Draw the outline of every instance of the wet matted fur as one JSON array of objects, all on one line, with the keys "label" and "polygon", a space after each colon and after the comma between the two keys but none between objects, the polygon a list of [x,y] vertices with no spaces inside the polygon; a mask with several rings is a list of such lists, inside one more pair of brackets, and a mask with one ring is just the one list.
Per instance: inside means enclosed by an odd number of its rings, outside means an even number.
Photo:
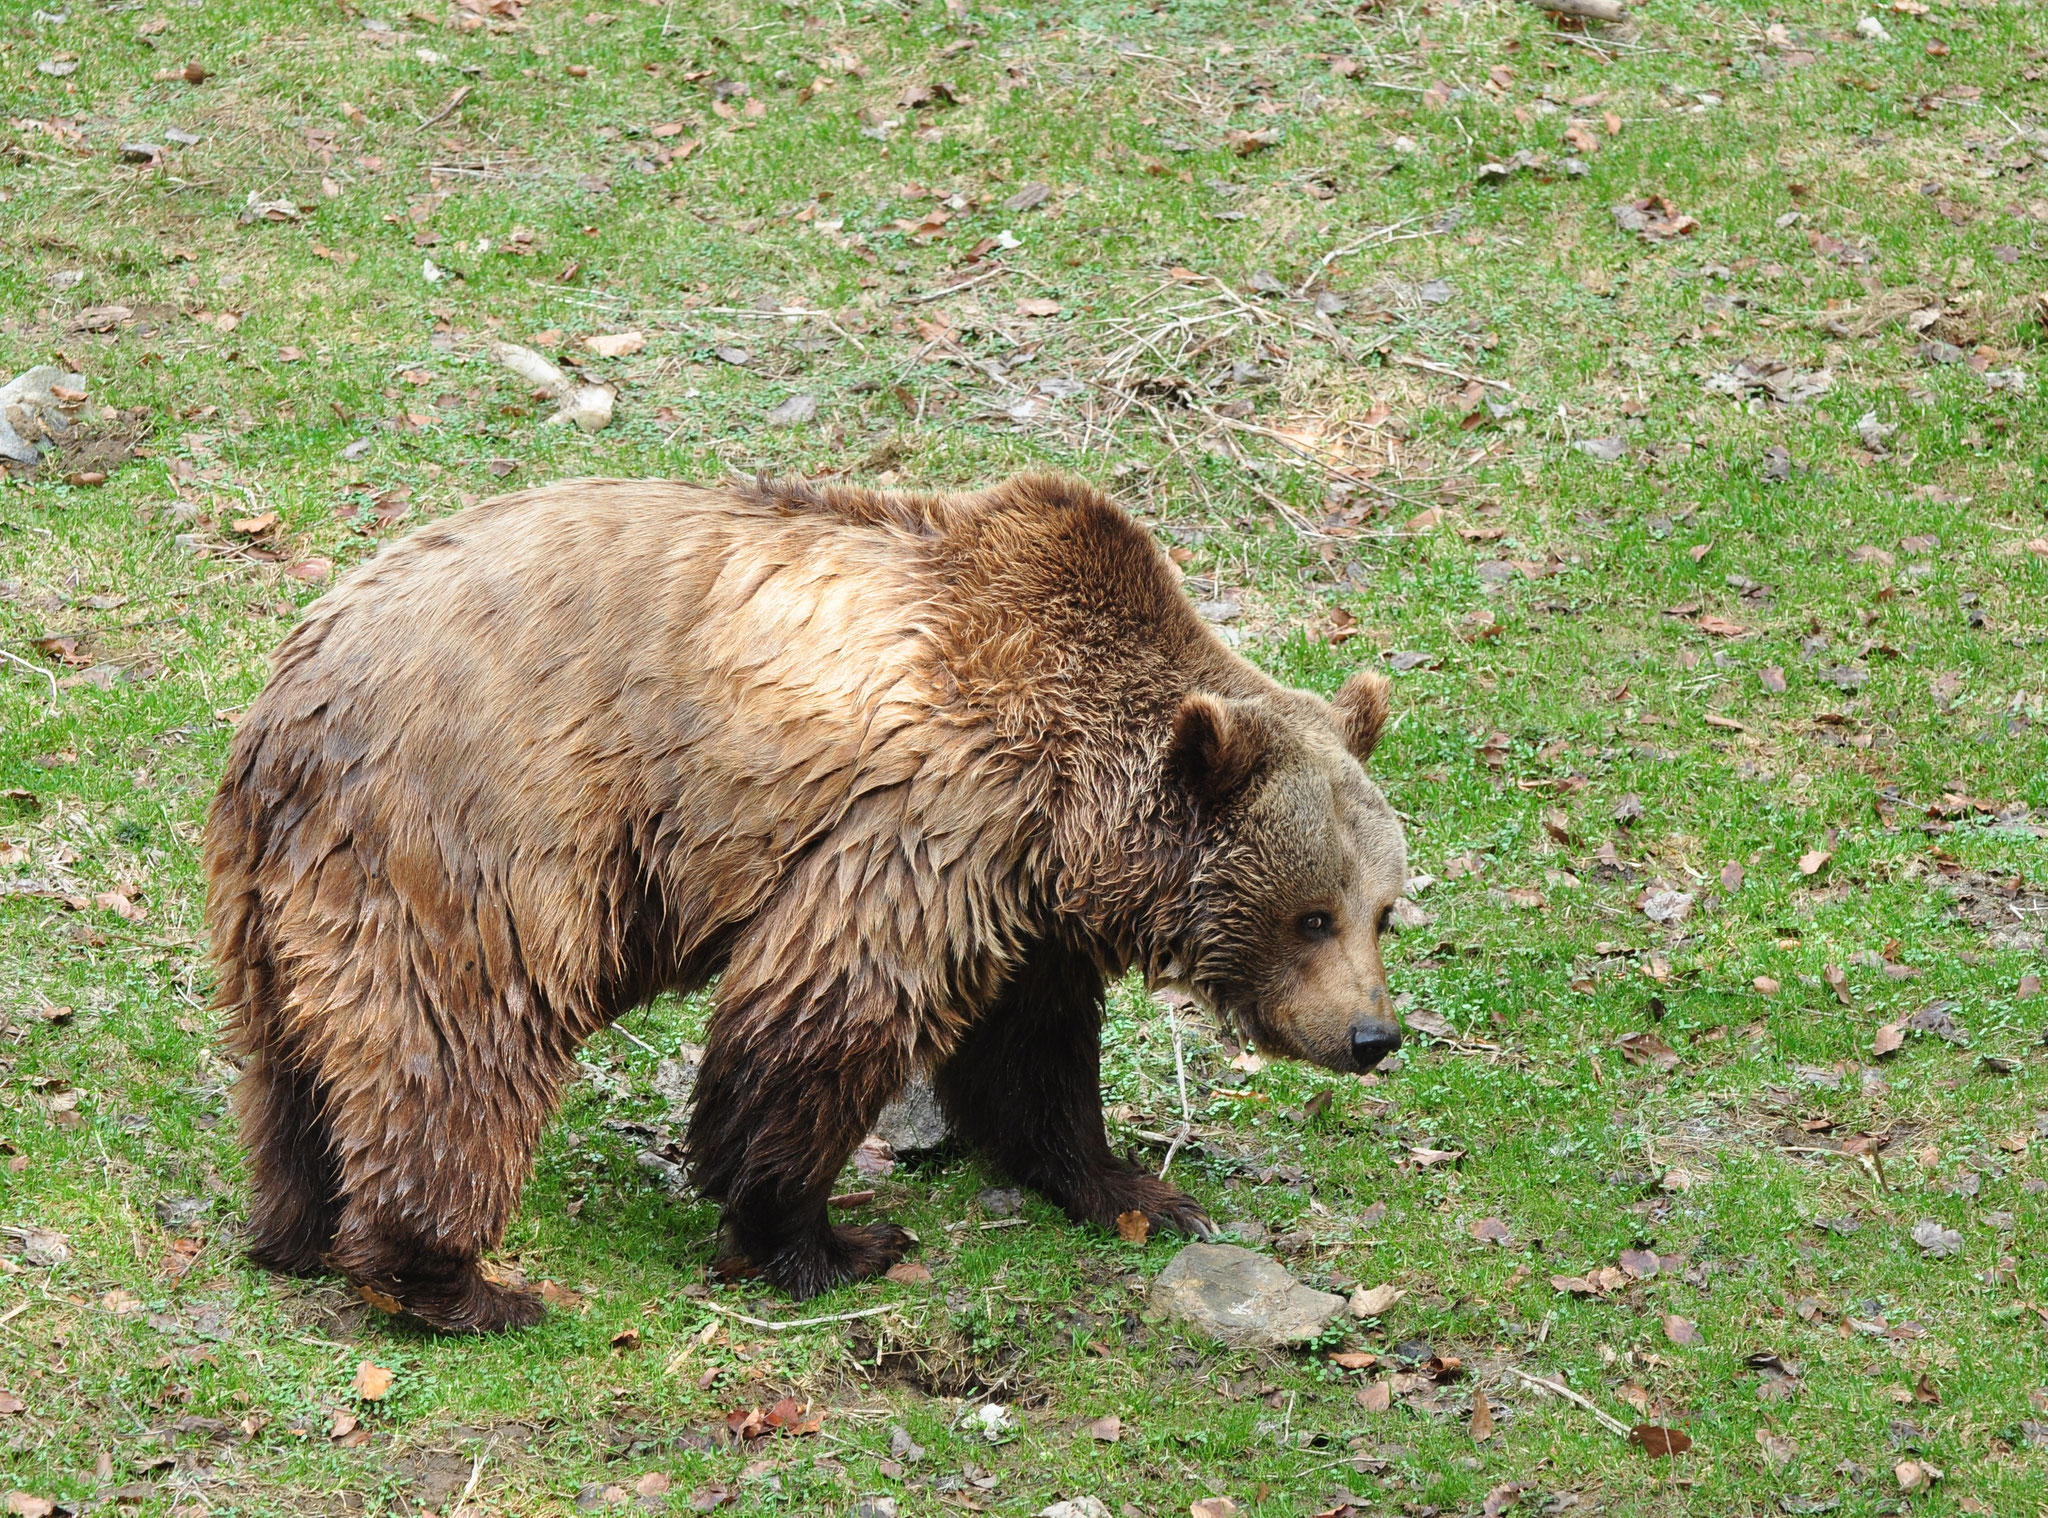
[{"label": "wet matted fur", "polygon": [[1406,873],[1397,823],[1360,768],[1385,719],[1385,682],[1356,676],[1333,703],[1279,686],[1224,646],[1198,618],[1150,535],[1087,485],[1028,474],[974,495],[893,494],[788,483],[715,490],[664,482],[576,481],[481,503],[395,542],[307,611],[242,722],[209,820],[206,857],[217,1001],[247,1066],[236,1100],[252,1163],[252,1257],[280,1272],[337,1271],[444,1331],[480,1331],[532,1321],[535,1301],[483,1277],[581,1041],[654,993],[720,983],[688,1141],[696,1185],[722,1203],[731,1248],[799,1297],[887,1267],[910,1242],[897,1227],[833,1228],[824,1202],[849,1152],[914,1070],[929,1069],[953,1118],[995,1161],[1084,1221],[1140,1210],[1162,1226],[1206,1227],[1190,1199],[1111,1155],[1099,1107],[1098,1040],[1106,979],[1132,966],[1190,988],[1264,1047],[1348,1069],[1391,1046],[1377,934]]}]

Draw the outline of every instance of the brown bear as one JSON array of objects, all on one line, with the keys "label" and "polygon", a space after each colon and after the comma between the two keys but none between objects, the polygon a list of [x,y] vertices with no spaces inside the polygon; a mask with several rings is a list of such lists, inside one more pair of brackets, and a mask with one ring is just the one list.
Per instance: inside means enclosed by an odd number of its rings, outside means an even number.
[{"label": "brown bear", "polygon": [[389,546],[313,606],[276,653],[269,683],[240,722],[205,843],[218,1004],[246,1066],[236,1101],[253,1168],[252,1258],[284,1273],[335,1272],[440,1330],[480,1332],[534,1321],[537,1301],[484,1276],[581,1042],[654,994],[719,984],[687,1142],[695,1184],[722,1205],[729,1249],[798,1298],[886,1269],[914,1241],[896,1226],[832,1227],[827,1194],[880,1108],[923,1069],[963,1137],[1078,1220],[1107,1224],[1135,1209],[1157,1225],[1205,1234],[1210,1224],[1188,1196],[1111,1155],[1100,1107],[1098,1059],[1106,980],[1139,966],[1154,984],[1181,985],[1262,1050],[1364,1071],[1400,1044],[1378,945],[1406,872],[1397,817],[1361,768],[1386,718],[1386,682],[1360,673],[1331,702],[1278,684],[1226,647],[1198,616],[1156,540],[1090,486],[1032,473],[976,494],[912,494],[765,481],[744,489],[595,479],[517,493],[461,511]]}]

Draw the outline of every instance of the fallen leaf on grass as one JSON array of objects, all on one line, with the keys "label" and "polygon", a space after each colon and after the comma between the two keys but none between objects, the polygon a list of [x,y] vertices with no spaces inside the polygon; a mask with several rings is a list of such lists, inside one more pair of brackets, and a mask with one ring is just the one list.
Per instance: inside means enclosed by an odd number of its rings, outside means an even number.
[{"label": "fallen leaf on grass", "polygon": [[1691,1449],[1693,1442],[1690,1436],[1681,1430],[1648,1424],[1638,1424],[1630,1430],[1629,1440],[1654,1457],[1667,1457],[1685,1453]]},{"label": "fallen leaf on grass", "polygon": [[1517,1502],[1521,1493],[1527,1488],[1521,1483],[1506,1483],[1489,1490],[1483,1501],[1482,1518],[1498,1518]]},{"label": "fallen leaf on grass", "polygon": [[1911,1232],[1912,1240],[1931,1258],[1946,1258],[1960,1253],[1963,1248],[1963,1238],[1959,1232],[1945,1227],[1935,1220],[1925,1219],[1916,1224]]},{"label": "fallen leaf on grass", "polygon": [[1898,1051],[1905,1043],[1905,1030],[1900,1023],[1889,1023],[1879,1027],[1874,1036],[1873,1043],[1873,1057],[1883,1058]]},{"label": "fallen leaf on grass", "polygon": [[787,398],[766,413],[765,419],[771,426],[788,427],[805,424],[814,419],[818,410],[818,398],[809,394],[799,394]]},{"label": "fallen leaf on grass", "polygon": [[1572,1295],[1603,1295],[1627,1286],[1631,1279],[1628,1273],[1618,1267],[1610,1266],[1597,1268],[1583,1276],[1552,1275],[1549,1282],[1556,1291]]},{"label": "fallen leaf on grass", "polygon": [[18,1416],[26,1410],[26,1404],[17,1396],[10,1392],[0,1391],[0,1417]]},{"label": "fallen leaf on grass", "polygon": [[1914,1493],[1930,1489],[1934,1482],[1942,1479],[1945,1473],[1941,1468],[1920,1461],[1906,1460],[1898,1463],[1894,1468],[1895,1478],[1902,1493]]},{"label": "fallen leaf on grass", "polygon": [[1504,1246],[1512,1243],[1512,1233],[1506,1224],[1498,1218],[1489,1217],[1475,1221],[1470,1227],[1471,1236],[1478,1242],[1493,1243]]},{"label": "fallen leaf on grass", "polygon": [[1661,243],[1674,237],[1691,234],[1699,229],[1700,223],[1692,216],[1679,213],[1668,200],[1660,196],[1650,196],[1612,205],[1610,212],[1621,231],[1632,233],[1651,243]]},{"label": "fallen leaf on grass", "polygon": [[1233,129],[1224,133],[1224,144],[1239,156],[1249,156],[1276,146],[1282,141],[1282,134],[1278,129],[1269,128],[1255,131]]},{"label": "fallen leaf on grass", "polygon": [[585,1306],[585,1298],[579,1293],[551,1280],[542,1280],[539,1289],[542,1300],[549,1307],[571,1311],[581,1311]]},{"label": "fallen leaf on grass", "polygon": [[1041,318],[1057,316],[1061,314],[1062,308],[1060,301],[1043,297],[1028,297],[1017,301],[1015,310],[1020,317]]},{"label": "fallen leaf on grass", "polygon": [[1354,1291],[1347,1308],[1351,1316],[1361,1319],[1382,1316],[1406,1295],[1406,1290],[1387,1283],[1369,1289],[1361,1287]]},{"label": "fallen leaf on grass", "polygon": [[1781,983],[1775,978],[1765,975],[1759,975],[1753,978],[1752,985],[1757,992],[1767,997],[1777,995],[1782,988]]},{"label": "fallen leaf on grass", "polygon": [[1095,1442],[1111,1443],[1121,1442],[1122,1426],[1119,1416],[1109,1415],[1089,1422],[1086,1430]]},{"label": "fallen leaf on grass", "polygon": [[1744,625],[1713,615],[1701,616],[1695,625],[1702,631],[1714,636],[1733,638],[1742,636],[1748,631]]},{"label": "fallen leaf on grass", "polygon": [[1124,1242],[1141,1246],[1148,1240],[1151,1227],[1150,1218],[1141,1210],[1133,1209],[1119,1214],[1116,1220],[1117,1233]]},{"label": "fallen leaf on grass", "polygon": [[885,1274],[886,1279],[898,1284],[915,1285],[929,1284],[934,1278],[930,1268],[921,1262],[911,1261],[904,1261],[891,1266]]},{"label": "fallen leaf on grass", "polygon": [[1846,973],[1838,966],[1830,964],[1824,967],[1824,978],[1833,991],[1838,1001],[1843,1005],[1853,1005],[1848,986]]},{"label": "fallen leaf on grass", "polygon": [[18,1518],[49,1518],[54,1513],[56,1505],[52,1500],[40,1497],[21,1490],[15,1490],[7,1493],[5,1512]]},{"label": "fallen leaf on grass", "polygon": [[1663,1318],[1662,1325],[1665,1336],[1673,1344],[1683,1346],[1697,1345],[1702,1342],[1702,1336],[1694,1323],[1680,1315],[1670,1314]]},{"label": "fallen leaf on grass", "polygon": [[1483,1389],[1474,1387],[1472,1409],[1469,1426],[1470,1437],[1476,1442],[1482,1442],[1492,1437],[1495,1427],[1492,1410]]},{"label": "fallen leaf on grass", "polygon": [[1832,852],[1824,850],[1813,850],[1802,855],[1797,862],[1797,868],[1802,875],[1811,876],[1821,871],[1832,860]]},{"label": "fallen leaf on grass", "polygon": [[1765,1428],[1759,1427],[1755,1432],[1755,1438],[1766,1460],[1773,1465],[1784,1465],[1798,1454],[1798,1446],[1794,1440],[1776,1434]]},{"label": "fallen leaf on grass", "polygon": [[2038,974],[2029,973],[2022,976],[2018,983],[2016,994],[2018,999],[2029,999],[2042,993],[2042,980]]},{"label": "fallen leaf on grass", "polygon": [[1681,1061],[1675,1050],[1657,1034],[1649,1032],[1638,1032],[1625,1035],[1617,1040],[1616,1046],[1627,1061],[1634,1064],[1650,1066],[1667,1073],[1678,1068]]},{"label": "fallen leaf on grass", "polygon": [[1351,1370],[1363,1370],[1370,1369],[1378,1363],[1379,1357],[1373,1353],[1361,1351],[1340,1351],[1331,1353],[1328,1357],[1329,1361],[1340,1368]]},{"label": "fallen leaf on grass", "polygon": [[622,333],[590,335],[584,338],[584,346],[601,357],[614,358],[628,356],[642,351],[646,345],[645,334],[636,330]]},{"label": "fallen leaf on grass", "polygon": [[370,1401],[380,1400],[387,1396],[392,1387],[394,1379],[393,1372],[368,1360],[363,1360],[358,1366],[350,1384],[351,1391],[360,1398]]},{"label": "fallen leaf on grass", "polygon": [[17,1241],[21,1246],[23,1259],[27,1264],[40,1268],[51,1268],[66,1263],[71,1257],[67,1235],[37,1226],[0,1228],[0,1233]]},{"label": "fallen leaf on grass", "polygon": [[1390,1410],[1392,1403],[1391,1383],[1383,1380],[1368,1383],[1360,1387],[1354,1399],[1363,1410],[1370,1413],[1384,1413]]},{"label": "fallen leaf on grass", "polygon": [[1684,921],[1694,906],[1695,898],[1692,894],[1667,888],[1657,888],[1646,891],[1638,902],[1638,907],[1650,921],[1671,925]]}]

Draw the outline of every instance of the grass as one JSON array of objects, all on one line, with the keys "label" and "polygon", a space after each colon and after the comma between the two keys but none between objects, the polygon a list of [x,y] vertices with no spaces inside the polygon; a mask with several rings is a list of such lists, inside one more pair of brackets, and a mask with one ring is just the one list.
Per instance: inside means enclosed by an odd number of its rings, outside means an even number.
[{"label": "grass", "polygon": [[[91,445],[0,495],[0,1225],[63,1235],[0,1235],[0,1488],[147,1513],[447,1512],[538,1513],[731,1497],[737,1512],[1025,1513],[1082,1494],[1143,1516],[1226,1495],[1248,1513],[1789,1513],[2048,1512],[2040,1033],[2048,696],[2040,306],[2046,27],[2038,7],[1940,0],[1873,11],[1890,40],[1859,37],[1854,5],[1649,2],[1623,30],[1573,34],[1512,3],[604,3],[608,5],[50,4],[0,17],[0,374],[62,355],[89,380]],[[876,1207],[921,1233],[931,1284],[864,1284],[815,1305],[898,1313],[778,1336],[730,1319],[705,1341],[712,1209],[666,1196],[634,1156],[664,1117],[654,1070],[702,1027],[699,1006],[660,1004],[593,1042],[502,1255],[572,1294],[539,1330],[494,1342],[434,1342],[374,1318],[334,1285],[277,1282],[237,1262],[242,1182],[200,955],[199,825],[233,720],[303,604],[387,537],[494,490],[576,474],[811,472],[962,486],[1035,462],[1082,471],[1154,523],[1255,660],[1316,689],[1386,657],[1403,721],[1374,760],[1432,884],[1392,963],[1412,1019],[1444,1031],[1375,1083],[1233,1064],[1211,1030],[1188,1028],[1197,1138],[1173,1169],[1221,1221],[1316,1284],[1397,1285],[1406,1296],[1316,1352],[1263,1358],[1188,1339],[1147,1311],[1146,1285],[1178,1247],[1075,1230],[1029,1199],[1019,1227],[980,1229],[990,1175],[956,1155],[881,1180]],[[1115,1132],[1136,1150],[1179,1123],[1171,1039],[1157,1009],[1120,988],[1104,1059]],[[498,334],[572,356],[622,391],[611,428],[567,431],[486,350]],[[1613,1417],[1687,1432],[1691,1452],[1657,1459],[1514,1373],[1559,1377]],[[788,1393],[825,1414],[821,1433],[727,1446],[709,1432]],[[1964,1031],[1874,1056],[1879,1029],[1940,1001]],[[1655,242],[1621,227],[1611,207],[1655,195],[1698,225]],[[1792,405],[1740,377],[1744,358],[1814,376]],[[992,1444],[966,1418],[993,1398],[1022,1424]],[[580,339],[632,330],[645,349],[606,360]],[[395,1373],[381,1400],[350,1389],[363,1360]],[[1693,898],[1682,920],[1651,921],[1659,890]],[[773,427],[767,412],[802,394],[815,419]],[[1922,1221],[1955,1231],[1953,1254],[1915,1244]],[[894,1426],[926,1453],[886,1466]],[[1552,1285],[1611,1268],[1598,1294]]]}]

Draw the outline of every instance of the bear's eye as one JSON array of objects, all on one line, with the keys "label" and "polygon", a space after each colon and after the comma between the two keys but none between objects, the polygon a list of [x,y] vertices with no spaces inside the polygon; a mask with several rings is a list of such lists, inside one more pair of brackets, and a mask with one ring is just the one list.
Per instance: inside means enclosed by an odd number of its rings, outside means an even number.
[{"label": "bear's eye", "polygon": [[1297,924],[1298,930],[1303,937],[1313,941],[1327,940],[1334,935],[1334,919],[1331,913],[1317,911],[1307,913],[1300,917]]}]

